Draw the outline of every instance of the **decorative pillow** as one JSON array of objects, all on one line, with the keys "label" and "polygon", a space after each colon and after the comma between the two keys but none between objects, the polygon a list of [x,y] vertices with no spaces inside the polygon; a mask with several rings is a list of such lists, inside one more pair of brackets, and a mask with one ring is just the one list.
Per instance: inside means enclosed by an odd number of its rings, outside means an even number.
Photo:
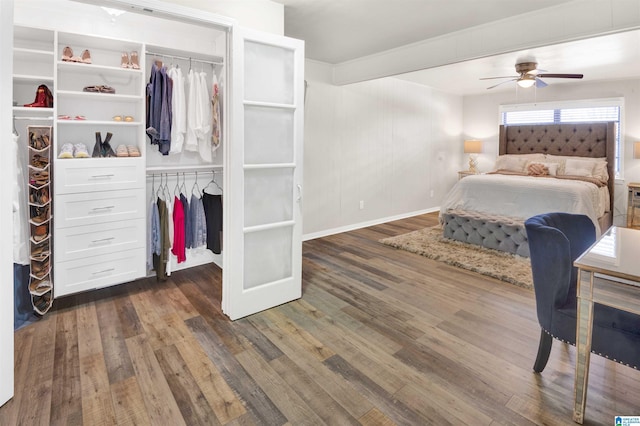
[{"label": "decorative pillow", "polygon": [[566,160],[574,160],[586,162],[590,162],[593,164],[593,168],[591,176],[605,183],[609,181],[609,176],[607,168],[607,162],[606,158],[595,158],[575,156],[560,156],[547,154],[546,157],[546,162],[551,162],[559,164],[558,169],[558,175],[571,175],[575,176],[577,175],[565,171]]},{"label": "decorative pillow", "polygon": [[593,161],[573,159],[567,159],[565,162],[564,175],[573,176],[578,176],[593,177],[593,172],[595,163]]},{"label": "decorative pillow", "polygon": [[544,161],[544,154],[507,154],[505,155],[500,155],[497,159],[495,164],[494,171],[500,170],[513,171],[517,172],[526,173],[526,167],[528,161]]},{"label": "decorative pillow", "polygon": [[[557,176],[558,172],[559,163],[544,162],[532,161],[528,163],[527,170],[528,175],[541,175],[537,173],[532,174],[532,170],[538,171],[542,169],[540,167],[544,168],[545,172],[543,175]],[[531,166],[533,165],[537,166],[532,169]]]},{"label": "decorative pillow", "polygon": [[542,163],[534,163],[532,162],[528,164],[527,169],[527,174],[531,176],[546,176],[550,174],[549,171],[548,167],[546,166]]}]

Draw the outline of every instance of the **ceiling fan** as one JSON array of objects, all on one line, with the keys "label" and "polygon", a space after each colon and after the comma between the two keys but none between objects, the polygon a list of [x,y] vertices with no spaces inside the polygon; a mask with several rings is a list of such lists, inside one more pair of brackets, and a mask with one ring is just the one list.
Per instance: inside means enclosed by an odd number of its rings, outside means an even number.
[{"label": "ceiling fan", "polygon": [[537,69],[537,62],[533,61],[519,62],[515,66],[516,72],[520,75],[518,76],[492,77],[480,78],[480,80],[498,79],[510,79],[486,88],[491,89],[503,84],[514,81],[521,87],[526,88],[531,87],[535,85],[538,89],[548,86],[541,78],[565,78],[582,79],[584,74],[568,74],[546,73],[546,71]]}]

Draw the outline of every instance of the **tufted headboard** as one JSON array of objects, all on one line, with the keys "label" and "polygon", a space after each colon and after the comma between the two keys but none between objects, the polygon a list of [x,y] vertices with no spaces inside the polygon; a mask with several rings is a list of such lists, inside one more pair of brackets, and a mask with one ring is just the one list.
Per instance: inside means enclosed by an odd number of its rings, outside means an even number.
[{"label": "tufted headboard", "polygon": [[499,136],[499,154],[518,154],[539,153],[555,155],[591,157],[599,158],[606,157],[609,177],[608,185],[611,203],[609,210],[613,211],[615,150],[615,122],[598,122],[596,123],[574,123],[552,124],[522,125],[501,125]]}]

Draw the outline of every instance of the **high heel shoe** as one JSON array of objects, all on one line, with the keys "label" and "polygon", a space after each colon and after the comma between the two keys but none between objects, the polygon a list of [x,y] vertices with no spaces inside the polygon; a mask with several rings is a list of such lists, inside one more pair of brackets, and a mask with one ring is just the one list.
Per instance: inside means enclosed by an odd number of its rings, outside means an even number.
[{"label": "high heel shoe", "polygon": [[128,53],[124,52],[123,52],[121,56],[121,67],[124,68],[130,68],[130,62]]},{"label": "high heel shoe", "polygon": [[66,46],[63,50],[61,60],[63,61],[72,62],[74,61],[73,56],[73,50],[68,46]]},{"label": "high heel shoe", "polygon": [[136,51],[132,51],[130,54],[130,68],[135,69],[140,69],[139,62],[138,52]]},{"label": "high heel shoe", "polygon": [[82,63],[89,64],[93,63],[92,62],[90,52],[88,49],[85,49],[82,53],[81,57],[80,58]]}]

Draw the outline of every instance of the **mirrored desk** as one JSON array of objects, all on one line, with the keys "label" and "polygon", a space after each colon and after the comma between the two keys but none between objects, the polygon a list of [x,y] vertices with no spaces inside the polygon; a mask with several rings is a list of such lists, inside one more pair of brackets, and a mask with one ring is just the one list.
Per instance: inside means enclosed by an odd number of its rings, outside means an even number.
[{"label": "mirrored desk", "polygon": [[578,269],[577,296],[577,320],[576,343],[577,353],[574,389],[574,408],[573,421],[583,424],[587,391],[592,332],[594,303],[606,305],[640,315],[640,262],[638,258],[638,250],[640,246],[640,230],[617,227],[613,226],[573,263]]}]

